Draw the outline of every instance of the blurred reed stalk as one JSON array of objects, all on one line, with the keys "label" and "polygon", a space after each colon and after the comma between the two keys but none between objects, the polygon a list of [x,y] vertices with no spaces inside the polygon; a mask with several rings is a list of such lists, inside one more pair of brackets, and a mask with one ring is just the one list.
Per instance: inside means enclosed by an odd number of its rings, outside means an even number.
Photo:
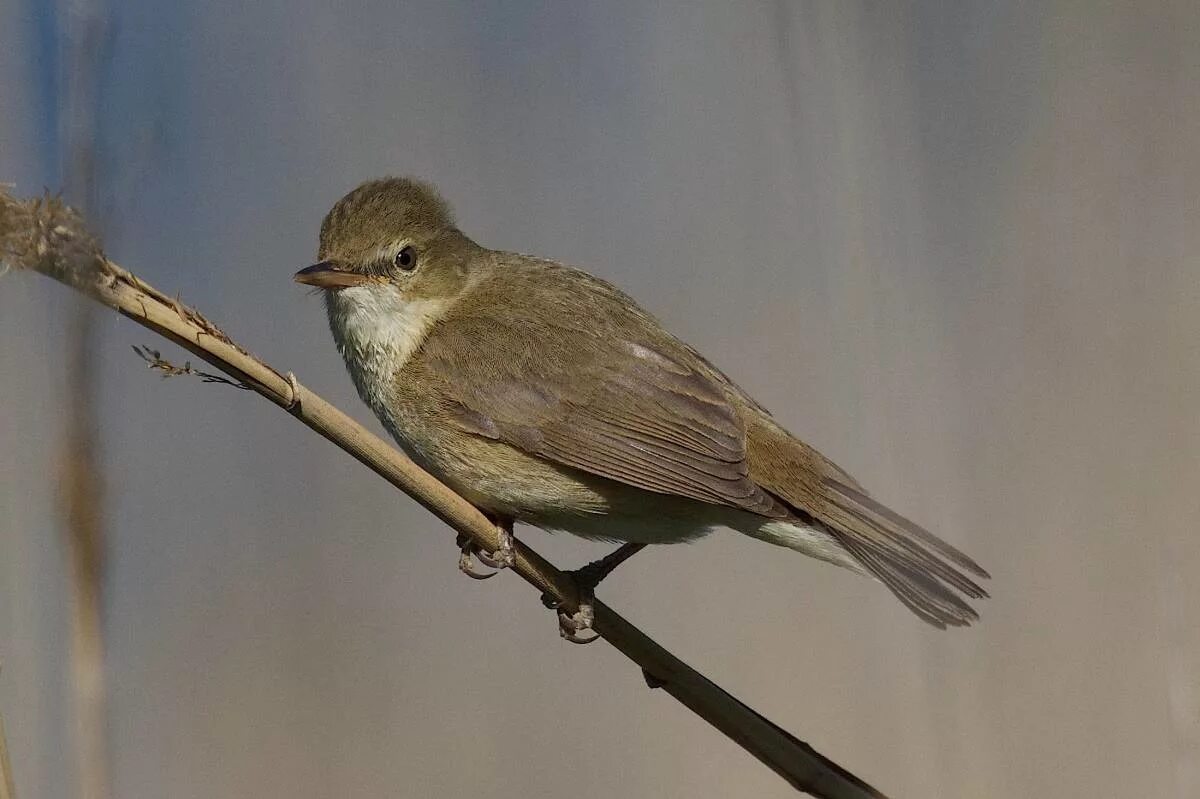
[{"label": "blurred reed stalk", "polygon": [[[70,353],[67,362],[68,417],[60,462],[59,486],[70,578],[71,665],[74,699],[76,781],[81,799],[107,799],[111,796],[107,736],[107,710],[103,631],[103,591],[106,544],[103,526],[103,486],[98,462],[100,442],[96,413],[98,393],[93,354],[95,338],[94,305],[80,300],[71,308]],[[58,0],[54,14],[59,29],[62,163],[66,192],[94,214],[97,210],[97,134],[104,56],[111,32],[105,0]]]},{"label": "blurred reed stalk", "polygon": [[60,490],[71,581],[70,613],[71,621],[71,652],[76,730],[77,779],[82,799],[108,799],[108,763],[106,734],[107,722],[104,662],[102,588],[105,558],[105,540],[102,523],[102,488],[97,460],[96,419],[94,409],[96,397],[92,352],[92,315],[89,308],[77,308],[72,323],[72,350],[69,360],[68,389],[71,399],[61,467]]},{"label": "blurred reed stalk", "polygon": [[[299,384],[291,373],[283,374],[247,352],[199,312],[178,302],[107,259],[76,213],[53,196],[19,202],[0,189],[0,261],[12,267],[42,272],[176,343],[215,366],[239,384],[262,395],[367,466],[488,552],[499,548],[499,532],[479,510],[338,409]],[[744,704],[684,663],[600,601],[595,601],[594,631],[640,667],[650,687],[660,688],[735,741],[797,789],[823,799],[886,799],[881,793]],[[513,572],[571,612],[578,610],[579,598],[572,580],[519,540]],[[191,367],[170,367],[178,373],[192,373]]]},{"label": "blurred reed stalk", "polygon": [[0,709],[0,799],[15,799],[15,785],[6,740],[2,709]]}]

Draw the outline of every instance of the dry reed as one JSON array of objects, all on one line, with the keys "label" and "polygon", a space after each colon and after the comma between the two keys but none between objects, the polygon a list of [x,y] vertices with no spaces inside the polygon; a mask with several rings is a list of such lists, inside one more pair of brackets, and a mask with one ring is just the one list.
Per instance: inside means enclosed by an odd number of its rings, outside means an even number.
[{"label": "dry reed", "polygon": [[[282,373],[249,353],[197,311],[149,285],[105,257],[78,214],[51,195],[19,202],[0,188],[0,261],[11,267],[44,273],[182,346],[226,374],[232,382],[260,394],[351,455],[488,552],[499,547],[499,531],[475,507],[334,406],[304,387],[289,373]],[[642,669],[649,686],[662,689],[743,747],[797,789],[823,799],[885,799],[882,794],[738,700],[670,653],[599,600],[595,602],[594,630]],[[513,572],[571,612],[578,609],[579,598],[572,580],[519,540]],[[163,359],[151,350],[150,358]]]}]

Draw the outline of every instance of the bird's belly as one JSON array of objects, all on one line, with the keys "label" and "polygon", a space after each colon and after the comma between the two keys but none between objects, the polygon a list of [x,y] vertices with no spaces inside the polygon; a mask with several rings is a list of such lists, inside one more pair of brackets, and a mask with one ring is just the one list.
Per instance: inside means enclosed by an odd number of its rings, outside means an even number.
[{"label": "bird's belly", "polygon": [[605,514],[601,515],[552,515],[530,522],[547,530],[567,532],[590,540],[652,544],[671,544],[691,541],[709,533],[715,525],[712,521],[693,517],[689,518],[663,516],[654,514],[646,515]]},{"label": "bird's belly", "polygon": [[393,420],[387,426],[403,450],[417,463],[469,501],[486,511],[523,520],[549,513],[585,514],[604,513],[608,507],[608,500],[585,476],[523,452],[504,443],[467,434],[448,432],[443,428],[435,435],[424,433],[431,428],[424,425],[405,425],[402,420]]},{"label": "bird's belly", "polygon": [[468,435],[431,438],[393,424],[388,426],[406,453],[421,466],[473,504],[491,514],[508,517],[549,530],[563,531],[589,539],[646,543],[676,543],[700,537],[723,521],[714,517],[714,507],[682,498],[657,494],[558,465],[497,441]]}]

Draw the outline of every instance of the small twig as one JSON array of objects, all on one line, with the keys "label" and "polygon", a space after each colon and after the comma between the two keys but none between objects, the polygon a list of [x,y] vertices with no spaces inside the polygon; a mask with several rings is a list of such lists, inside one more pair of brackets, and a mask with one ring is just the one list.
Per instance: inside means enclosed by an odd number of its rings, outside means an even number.
[{"label": "small twig", "polygon": [[[180,345],[279,406],[364,464],[488,552],[500,547],[499,530],[479,510],[374,434],[295,380],[246,352],[195,310],[188,309],[105,258],[77,215],[53,197],[19,203],[0,191],[0,259],[6,256],[16,267],[42,272],[72,287]],[[648,683],[659,687],[743,747],[797,789],[824,799],[885,799],[882,794],[738,700],[680,660],[599,600],[594,602],[594,630],[642,669]],[[569,612],[577,612],[580,600],[574,582],[521,541],[515,541],[514,572]]]},{"label": "small twig", "polygon": [[147,346],[140,347],[132,344],[133,351],[146,361],[149,368],[161,371],[163,379],[185,375],[198,377],[205,383],[213,383],[226,385],[242,390],[253,391],[254,387],[242,381],[232,380],[223,376],[195,369],[191,365],[189,360],[181,367],[163,358],[158,350],[153,350]]}]

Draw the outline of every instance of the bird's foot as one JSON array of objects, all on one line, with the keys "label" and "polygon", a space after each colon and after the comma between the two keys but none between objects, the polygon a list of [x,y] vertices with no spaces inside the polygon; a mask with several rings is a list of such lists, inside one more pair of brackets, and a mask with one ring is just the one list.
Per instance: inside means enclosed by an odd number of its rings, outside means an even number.
[{"label": "bird's foot", "polygon": [[511,524],[502,524],[496,524],[500,540],[500,544],[496,551],[491,553],[486,553],[480,550],[475,551],[475,556],[484,564],[496,570],[512,567],[516,563],[514,539]]},{"label": "bird's foot", "polygon": [[[489,579],[498,571],[512,566],[516,563],[514,538],[511,523],[497,523],[501,543],[495,552],[489,553],[484,551],[467,535],[459,533],[456,539],[456,545],[460,548],[459,569],[469,577],[479,580]],[[476,570],[473,563],[474,559],[496,571],[482,572]]]},{"label": "bird's foot", "polygon": [[568,613],[554,597],[547,593],[542,595],[542,601],[546,607],[557,611],[557,615],[560,635],[563,639],[576,644],[589,644],[601,637],[594,633],[588,637],[580,634],[592,630],[594,620],[594,596],[590,589],[579,588],[579,590],[579,601],[578,610],[574,613]]},{"label": "bird's foot", "polygon": [[[458,548],[458,570],[473,579],[486,579],[496,576],[496,571],[507,568],[516,562],[516,550],[512,543],[512,530],[500,525],[500,545],[496,552],[484,552],[468,535],[460,533],[455,541]],[[491,566],[495,571],[475,571],[475,558],[486,566]]]},{"label": "bird's foot", "polygon": [[549,609],[556,610],[560,635],[563,639],[576,644],[589,644],[601,637],[594,633],[588,636],[582,634],[592,630],[594,619],[594,583],[586,579],[580,579],[576,576],[584,569],[566,573],[575,584],[579,599],[577,612],[569,613],[560,602],[548,593],[542,594],[542,602]]},{"label": "bird's foot", "polygon": [[[569,614],[562,608],[558,608],[558,619],[560,635],[563,639],[575,644],[589,644],[601,637],[592,631],[594,620],[594,608],[593,599],[589,594],[586,598],[581,597],[578,609],[574,614]],[[590,635],[582,635],[590,632]]]},{"label": "bird's foot", "polygon": [[549,593],[542,596],[543,603],[549,608],[557,610],[560,634],[564,639],[576,644],[585,644],[593,642],[601,636],[596,634],[586,637],[580,634],[593,628],[594,616],[594,592],[596,587],[619,565],[645,547],[644,543],[626,543],[617,550],[599,560],[591,562],[580,568],[566,573],[575,584],[579,598],[578,611],[569,615]]},{"label": "bird's foot", "polygon": [[484,580],[495,576],[496,572],[479,572],[474,567],[474,557],[479,554],[478,546],[466,535],[461,533],[457,536],[456,544],[461,549],[457,567],[467,576],[477,580]]}]

